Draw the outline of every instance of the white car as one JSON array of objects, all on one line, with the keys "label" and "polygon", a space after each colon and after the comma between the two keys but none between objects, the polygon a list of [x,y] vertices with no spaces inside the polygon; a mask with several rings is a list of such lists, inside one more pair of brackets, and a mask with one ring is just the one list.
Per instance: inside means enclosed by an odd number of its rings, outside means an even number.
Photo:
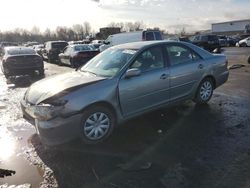
[{"label": "white car", "polygon": [[238,42],[237,46],[242,47],[246,47],[250,46],[250,37],[246,37],[248,38],[243,39]]}]

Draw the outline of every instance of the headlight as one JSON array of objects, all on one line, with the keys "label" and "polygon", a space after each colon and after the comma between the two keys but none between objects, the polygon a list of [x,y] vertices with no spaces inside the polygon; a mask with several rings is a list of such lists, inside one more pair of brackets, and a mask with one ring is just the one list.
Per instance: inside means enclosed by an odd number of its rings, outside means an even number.
[{"label": "headlight", "polygon": [[59,105],[54,106],[56,105],[46,104],[41,104],[34,106],[30,107],[32,108],[31,111],[33,111],[33,115],[34,115],[36,119],[43,121],[51,120],[52,119],[56,117],[61,114],[61,113],[64,108],[64,104],[62,103],[59,107]]}]

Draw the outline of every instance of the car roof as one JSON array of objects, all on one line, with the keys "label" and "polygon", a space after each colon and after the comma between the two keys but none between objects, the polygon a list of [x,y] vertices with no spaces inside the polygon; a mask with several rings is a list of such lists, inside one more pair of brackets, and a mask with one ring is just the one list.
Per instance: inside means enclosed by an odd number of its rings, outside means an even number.
[{"label": "car roof", "polygon": [[114,47],[122,49],[140,49],[144,47],[153,45],[155,44],[166,43],[166,41],[142,41],[138,42],[134,42],[122,44],[115,46]]},{"label": "car roof", "polygon": [[184,44],[186,45],[190,43],[179,41],[172,41],[162,40],[158,40],[156,41],[143,41],[137,42],[127,43],[115,46],[114,47],[114,48],[129,49],[133,49],[137,50],[142,48],[151,46],[159,44],[174,44],[172,43],[179,44]]},{"label": "car roof", "polygon": [[89,46],[89,44],[70,44],[69,46],[71,47],[82,46]]},{"label": "car roof", "polygon": [[48,41],[45,43],[67,43],[69,42],[63,41]]},{"label": "car roof", "polygon": [[6,50],[21,50],[19,51],[24,50],[34,50],[32,48],[23,46],[10,46],[3,48]]},{"label": "car roof", "polygon": [[205,50],[193,44],[187,42],[179,41],[170,41],[163,40],[159,41],[143,41],[139,42],[127,43],[111,47],[111,48],[124,49],[142,50],[148,47],[154,46],[160,44],[177,44],[175,45],[181,44],[190,48],[196,52],[201,56],[204,58],[212,57],[211,56],[212,54]]}]

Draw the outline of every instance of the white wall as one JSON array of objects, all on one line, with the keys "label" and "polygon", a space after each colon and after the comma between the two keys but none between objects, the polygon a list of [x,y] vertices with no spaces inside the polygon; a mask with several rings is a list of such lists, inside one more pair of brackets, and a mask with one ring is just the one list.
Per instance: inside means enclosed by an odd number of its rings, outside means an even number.
[{"label": "white wall", "polygon": [[222,32],[239,31],[243,31],[245,30],[245,26],[248,25],[250,26],[250,20],[244,20],[242,21],[235,21],[222,23],[212,24],[212,32]]}]

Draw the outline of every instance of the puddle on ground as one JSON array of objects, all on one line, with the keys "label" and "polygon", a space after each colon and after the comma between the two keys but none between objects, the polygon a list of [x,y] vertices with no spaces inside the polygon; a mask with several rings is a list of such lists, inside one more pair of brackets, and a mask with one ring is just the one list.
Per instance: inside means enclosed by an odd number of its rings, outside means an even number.
[{"label": "puddle on ground", "polygon": [[43,181],[43,177],[44,171],[40,168],[33,165],[27,160],[23,157],[22,153],[26,153],[30,148],[26,145],[28,145],[27,140],[28,134],[29,136],[31,132],[35,132],[30,128],[22,129],[22,127],[13,127],[13,129],[19,130],[18,135],[14,135],[12,131],[11,133],[6,126],[0,126],[0,168],[2,169],[15,171],[15,174],[0,179],[0,185],[8,184],[9,185],[18,185],[27,183],[32,185],[32,187],[39,187],[39,183]]}]

